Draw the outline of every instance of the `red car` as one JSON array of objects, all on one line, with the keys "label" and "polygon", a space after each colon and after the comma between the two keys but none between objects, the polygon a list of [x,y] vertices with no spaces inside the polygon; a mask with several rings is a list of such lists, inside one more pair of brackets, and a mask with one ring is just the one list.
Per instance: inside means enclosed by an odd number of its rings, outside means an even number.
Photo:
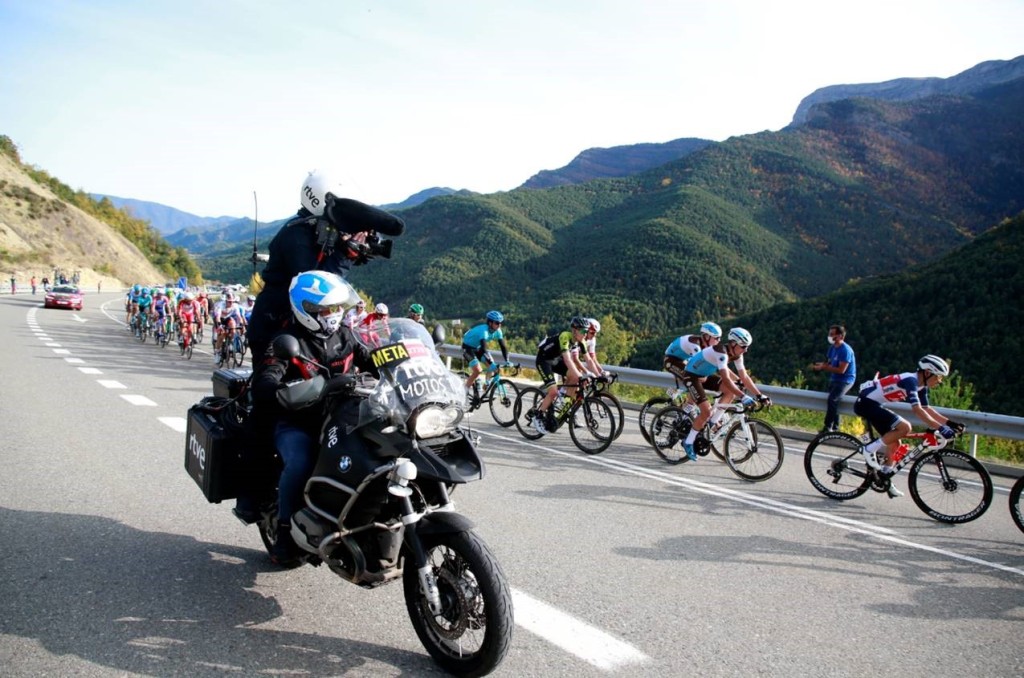
[{"label": "red car", "polygon": [[47,291],[44,302],[44,308],[65,308],[77,310],[82,310],[83,302],[83,296],[80,290],[76,287],[72,285],[56,285],[48,293]]}]

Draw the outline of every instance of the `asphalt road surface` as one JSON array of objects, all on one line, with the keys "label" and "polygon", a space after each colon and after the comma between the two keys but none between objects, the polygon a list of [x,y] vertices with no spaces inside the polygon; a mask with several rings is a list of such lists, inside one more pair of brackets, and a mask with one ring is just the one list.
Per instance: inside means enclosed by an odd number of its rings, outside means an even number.
[{"label": "asphalt road surface", "polygon": [[[486,479],[456,491],[457,508],[471,518],[502,564],[513,590],[517,628],[511,651],[495,676],[712,675],[859,676],[1024,676],[1024,537],[1010,521],[1004,478],[989,512],[973,523],[949,527],[924,516],[907,496],[893,501],[875,492],[843,504],[818,495],[802,474],[803,443],[790,441],[783,471],[766,483],[746,484],[713,458],[668,467],[644,444],[631,417],[623,437],[600,456],[583,456],[562,431],[532,443],[493,422],[485,410],[470,417],[488,465]],[[0,676],[156,676],[414,676],[439,674],[408,622],[400,585],[365,592],[319,567],[280,572],[266,559],[256,528],[242,526],[230,513],[230,503],[209,505],[183,469],[187,407],[211,391],[212,358],[208,343],[187,362],[175,348],[138,343],[125,331],[119,295],[91,293],[82,312],[41,309],[41,296],[0,297],[3,389],[0,408]]]}]

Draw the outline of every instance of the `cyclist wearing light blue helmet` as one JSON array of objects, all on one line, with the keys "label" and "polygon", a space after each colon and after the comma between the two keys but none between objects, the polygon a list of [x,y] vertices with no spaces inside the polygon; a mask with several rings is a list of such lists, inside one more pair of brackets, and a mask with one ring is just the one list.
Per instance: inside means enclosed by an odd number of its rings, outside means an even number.
[{"label": "cyclist wearing light blue helmet", "polygon": [[462,346],[463,358],[468,364],[470,372],[465,384],[468,391],[472,392],[473,385],[482,370],[481,361],[485,362],[488,366],[494,365],[494,361],[487,347],[488,343],[494,341],[498,342],[505,364],[509,362],[508,349],[501,326],[504,321],[504,316],[500,311],[492,310],[485,315],[485,322],[475,326],[464,334]]}]

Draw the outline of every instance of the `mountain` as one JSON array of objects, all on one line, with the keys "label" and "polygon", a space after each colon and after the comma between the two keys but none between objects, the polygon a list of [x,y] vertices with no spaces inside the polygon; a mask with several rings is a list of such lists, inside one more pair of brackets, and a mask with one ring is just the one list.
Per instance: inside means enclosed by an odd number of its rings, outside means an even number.
[{"label": "mountain", "polygon": [[0,136],[0,231],[0,262],[24,287],[33,275],[40,281],[44,276],[53,279],[54,269],[59,268],[69,275],[80,271],[83,289],[93,291],[100,283],[107,291],[135,282],[162,283],[169,279],[168,273],[157,269],[135,245],[109,225],[62,199],[47,185],[38,181],[27,173],[8,138]]},{"label": "mountain", "polygon": [[815,91],[803,99],[798,106],[791,125],[799,125],[808,122],[811,107],[818,104],[857,97],[894,101],[907,101],[941,94],[952,95],[968,95],[983,89],[1024,77],[1024,55],[1008,61],[995,60],[983,62],[957,75],[947,78],[928,77],[924,78],[902,78],[879,83],[828,86]]},{"label": "mountain", "polygon": [[[248,243],[248,250],[250,254],[254,235],[252,218],[236,218],[218,224],[188,227],[166,235],[168,242],[177,247],[182,247],[197,256],[208,256],[219,251],[236,249],[244,243]],[[290,217],[271,222],[260,222],[256,236],[258,241],[270,239]]]},{"label": "mountain", "polygon": [[389,211],[395,211],[416,206],[432,198],[447,195],[475,195],[472,191],[461,189],[458,190],[444,187],[435,187],[420,191],[412,195],[403,201],[398,203],[392,203],[378,206]]},{"label": "mountain", "polygon": [[94,199],[99,200],[106,198],[117,207],[127,210],[133,217],[147,221],[161,234],[166,235],[185,228],[216,228],[238,220],[238,217],[225,216],[217,217],[202,217],[157,203],[134,199],[101,194],[90,194]]},{"label": "mountain", "polygon": [[[931,352],[949,359],[952,367],[966,381],[979,387],[974,397],[980,410],[1024,417],[1024,395],[1019,387],[1024,380],[1024,362],[1015,359],[1024,353],[1024,337],[1019,330],[1024,324],[1024,212],[981,234],[976,240],[935,260],[894,275],[855,281],[832,293],[801,303],[784,304],[731,320],[728,325],[749,328],[754,338],[748,363],[759,380],[791,383],[799,369],[809,374],[808,364],[825,357],[827,327],[836,322],[845,324],[856,355],[858,385],[878,372],[885,374],[915,370],[918,357]],[[660,355],[675,335],[667,333],[640,346],[632,363],[634,367],[660,369]],[[820,389],[825,381],[816,377],[810,388]]]},{"label": "mountain", "polygon": [[695,138],[682,138],[663,143],[645,143],[607,148],[591,148],[577,155],[568,165],[556,170],[543,170],[526,181],[520,188],[542,189],[582,183],[601,178],[628,177],[684,157],[716,142]]}]

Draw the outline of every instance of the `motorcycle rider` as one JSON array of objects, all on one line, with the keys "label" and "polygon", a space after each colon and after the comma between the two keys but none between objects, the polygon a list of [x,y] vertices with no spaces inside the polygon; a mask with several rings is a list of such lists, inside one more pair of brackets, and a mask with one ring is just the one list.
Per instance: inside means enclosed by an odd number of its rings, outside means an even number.
[{"label": "motorcycle rider", "polygon": [[[289,533],[292,514],[302,508],[304,487],[315,466],[319,445],[319,433],[323,423],[322,407],[318,404],[299,410],[287,410],[278,402],[277,392],[294,380],[309,378],[324,370],[298,359],[286,360],[275,356],[270,347],[253,381],[253,397],[258,411],[274,418],[273,439],[283,464],[279,480],[278,508],[279,528],[272,559],[276,564],[287,567],[297,564],[298,549]],[[349,373],[354,368],[377,373],[368,351],[356,341],[351,329],[341,323],[345,313],[360,301],[357,292],[339,276],[333,273],[313,270],[301,273],[294,277],[287,293],[294,322],[276,336],[287,334],[298,340],[301,355],[326,369],[328,378]],[[342,430],[338,442],[348,456],[359,459],[369,453],[359,435]],[[343,419],[349,427],[358,423],[359,399],[351,398],[343,401]],[[341,382],[336,379],[328,382],[327,391]]]},{"label": "motorcycle rider", "polygon": [[305,271],[320,270],[336,274],[344,278],[353,264],[359,265],[368,261],[365,240],[368,233],[375,232],[388,236],[399,236],[404,230],[404,221],[388,212],[342,196],[340,185],[323,172],[313,171],[306,178],[300,190],[300,208],[295,216],[282,227],[269,243],[269,260],[262,274],[264,285],[256,299],[248,332],[249,342],[254,356],[263,355],[272,337],[288,323],[290,316],[288,294],[289,284],[295,276]]}]

